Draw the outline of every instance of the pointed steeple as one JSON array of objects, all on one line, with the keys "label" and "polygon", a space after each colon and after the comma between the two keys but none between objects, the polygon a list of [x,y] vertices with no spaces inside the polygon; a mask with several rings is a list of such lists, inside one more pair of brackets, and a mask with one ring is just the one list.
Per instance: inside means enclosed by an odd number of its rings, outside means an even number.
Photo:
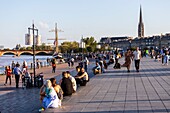
[{"label": "pointed steeple", "polygon": [[139,22],[142,23],[142,9],[140,4],[140,15]]},{"label": "pointed steeple", "polygon": [[142,16],[142,9],[140,4],[140,13],[139,18],[138,31],[138,37],[144,37],[144,25],[142,19],[143,19]]}]

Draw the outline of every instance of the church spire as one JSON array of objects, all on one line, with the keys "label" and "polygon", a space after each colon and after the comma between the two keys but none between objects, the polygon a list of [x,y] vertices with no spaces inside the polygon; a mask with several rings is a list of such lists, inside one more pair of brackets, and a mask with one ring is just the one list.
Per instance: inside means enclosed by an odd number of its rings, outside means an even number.
[{"label": "church spire", "polygon": [[140,4],[140,15],[139,22],[142,23],[142,9]]},{"label": "church spire", "polygon": [[138,32],[138,37],[144,37],[144,25],[142,19],[143,19],[142,16],[142,8],[140,4],[140,12],[139,19]]}]

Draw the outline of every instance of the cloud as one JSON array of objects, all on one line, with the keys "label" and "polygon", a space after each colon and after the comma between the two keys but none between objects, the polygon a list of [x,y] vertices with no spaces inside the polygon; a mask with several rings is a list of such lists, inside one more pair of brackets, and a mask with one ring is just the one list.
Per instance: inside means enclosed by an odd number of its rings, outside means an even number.
[{"label": "cloud", "polygon": [[49,29],[49,25],[46,23],[41,21],[38,23],[40,28],[45,29]]}]

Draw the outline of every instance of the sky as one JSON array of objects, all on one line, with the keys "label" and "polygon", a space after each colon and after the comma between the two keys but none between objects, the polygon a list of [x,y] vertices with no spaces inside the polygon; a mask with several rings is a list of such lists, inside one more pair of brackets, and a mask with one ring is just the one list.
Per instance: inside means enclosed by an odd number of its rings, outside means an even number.
[{"label": "sky", "polygon": [[[145,31],[145,36],[150,36],[163,34],[170,33],[170,14],[169,16],[170,8],[170,0],[26,0],[0,0],[0,24],[1,28],[0,33],[0,45],[2,45],[6,48],[14,48],[18,44],[25,45],[25,34],[28,33],[28,27],[32,26],[33,21],[40,34],[42,38],[42,43],[52,43],[54,42],[46,39],[50,38],[54,38],[55,34],[49,31],[55,27],[55,23],[57,23],[59,29],[63,30],[65,32],[58,32],[59,38],[65,38],[64,42],[65,41],[78,41],[78,43],[83,35],[84,38],[92,36],[98,41],[103,37],[126,36],[137,37],[138,33],[138,28],[139,16],[140,4],[142,7],[143,19]],[[63,43],[63,40],[60,40],[59,43]]]}]

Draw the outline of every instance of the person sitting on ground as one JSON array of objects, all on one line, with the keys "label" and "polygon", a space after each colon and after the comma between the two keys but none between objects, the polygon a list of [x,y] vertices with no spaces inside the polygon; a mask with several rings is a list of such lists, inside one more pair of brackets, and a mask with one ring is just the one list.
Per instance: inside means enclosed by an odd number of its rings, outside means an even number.
[{"label": "person sitting on ground", "polygon": [[104,66],[102,58],[99,58],[99,64],[101,68],[101,72],[103,73],[104,71],[105,73]]},{"label": "person sitting on ground", "polygon": [[107,69],[108,65],[106,62],[106,60],[103,60],[104,69]]},{"label": "person sitting on ground", "polygon": [[[44,95],[44,97],[42,103],[42,107],[43,108],[39,109],[39,111],[43,111],[48,108],[55,108],[59,107],[59,100],[57,94],[52,86],[52,84],[50,80],[47,80],[45,86],[44,87],[45,91],[40,93],[40,94],[43,93]],[[42,90],[41,88],[40,90]]]},{"label": "person sitting on ground", "polygon": [[95,75],[99,73],[101,73],[101,68],[98,62],[96,62],[96,66],[93,68],[93,72]]},{"label": "person sitting on ground", "polygon": [[75,78],[72,76],[71,75],[69,71],[66,71],[68,77],[71,81],[73,86],[73,93],[76,92],[77,88],[77,86]]},{"label": "person sitting on ground", "polygon": [[50,78],[50,80],[54,89],[56,92],[58,96],[59,100],[59,107],[61,107],[61,103],[63,98],[63,92],[61,87],[59,87],[61,86],[56,83],[56,79],[54,78]]},{"label": "person sitting on ground", "polygon": [[81,68],[81,73],[83,73],[79,76],[76,76],[75,79],[76,79],[76,83],[80,85],[81,86],[86,86],[87,83],[89,79],[89,77],[87,73],[87,71],[86,73],[84,68]]},{"label": "person sitting on ground", "polygon": [[64,93],[63,96],[71,96],[73,92],[73,86],[71,81],[68,77],[66,72],[63,72],[62,75],[63,77],[61,83],[61,87]]}]

